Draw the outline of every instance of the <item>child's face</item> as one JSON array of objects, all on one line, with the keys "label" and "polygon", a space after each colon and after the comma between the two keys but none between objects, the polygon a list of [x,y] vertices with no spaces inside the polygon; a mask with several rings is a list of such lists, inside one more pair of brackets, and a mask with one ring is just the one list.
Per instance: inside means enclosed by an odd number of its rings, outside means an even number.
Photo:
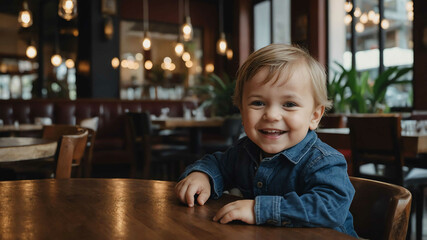
[{"label": "child's face", "polygon": [[[242,109],[241,109],[243,125],[247,136],[267,154],[275,154],[291,147],[303,140],[309,129],[313,130],[316,129],[324,111],[324,106],[315,106],[313,95],[311,80],[304,67],[299,67],[287,81],[282,75],[276,83],[272,80],[265,84],[262,83],[268,74],[268,68],[261,69],[257,74],[244,85],[242,99]],[[277,78],[277,75],[272,78]]]}]

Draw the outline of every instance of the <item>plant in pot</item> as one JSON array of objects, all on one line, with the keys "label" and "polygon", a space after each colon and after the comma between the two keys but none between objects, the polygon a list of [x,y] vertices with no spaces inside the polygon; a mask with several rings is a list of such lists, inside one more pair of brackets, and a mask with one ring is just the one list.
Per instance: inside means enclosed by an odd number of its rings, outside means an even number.
[{"label": "plant in pot", "polygon": [[194,92],[197,94],[202,103],[199,108],[209,108],[212,116],[231,116],[239,113],[238,109],[233,105],[232,97],[234,93],[235,83],[235,79],[231,79],[228,75],[224,74],[222,78],[215,74],[211,74],[204,78],[201,79],[201,84],[197,86],[193,87]]},{"label": "plant in pot", "polygon": [[388,112],[389,109],[385,101],[385,96],[388,87],[394,84],[406,84],[411,83],[411,80],[404,79],[407,73],[413,69],[409,67],[400,68],[398,67],[391,67],[381,73],[378,77],[371,81],[369,78],[369,72],[363,72],[359,74],[357,72],[354,68],[347,70],[340,64],[336,63],[341,70],[336,72],[332,80],[328,82],[328,94],[334,103],[334,111],[342,113],[363,113]]}]

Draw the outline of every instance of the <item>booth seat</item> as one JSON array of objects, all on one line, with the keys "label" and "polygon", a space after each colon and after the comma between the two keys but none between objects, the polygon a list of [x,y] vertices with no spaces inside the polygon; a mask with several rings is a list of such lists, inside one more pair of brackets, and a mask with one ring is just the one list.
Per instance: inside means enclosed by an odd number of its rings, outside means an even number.
[{"label": "booth seat", "polygon": [[131,163],[132,159],[132,154],[130,150],[126,134],[127,128],[125,116],[125,112],[137,112],[148,111],[152,114],[159,116],[162,108],[170,108],[168,116],[175,117],[183,116],[183,110],[184,106],[191,109],[197,107],[197,102],[189,100],[135,100],[97,99],[81,99],[75,100],[53,99],[35,99],[31,100],[0,100],[0,118],[6,124],[13,124],[16,120],[21,124],[29,124],[34,123],[35,119],[41,117],[51,119],[53,124],[67,124],[78,125],[82,120],[97,117],[99,118],[97,131],[93,154],[92,165],[104,164],[125,163]]}]

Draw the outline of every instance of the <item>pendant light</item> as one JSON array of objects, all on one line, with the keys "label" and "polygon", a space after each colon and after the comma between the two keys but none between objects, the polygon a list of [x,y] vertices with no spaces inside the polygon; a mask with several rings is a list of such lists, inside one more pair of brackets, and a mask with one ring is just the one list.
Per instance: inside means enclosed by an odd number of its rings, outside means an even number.
[{"label": "pendant light", "polygon": [[58,10],[58,15],[64,19],[68,21],[75,18],[77,15],[77,0],[61,0],[59,1]]},{"label": "pendant light", "polygon": [[21,26],[25,28],[31,27],[33,23],[33,19],[31,11],[29,9],[28,4],[26,0],[24,0],[22,4],[22,9],[19,13],[18,17],[18,21]]},{"label": "pendant light", "polygon": [[142,46],[145,51],[149,51],[151,48],[151,41],[149,31],[148,32],[149,26],[149,22],[148,13],[149,15],[148,8],[148,0],[143,0],[143,17],[144,23],[143,21],[144,26],[144,30],[143,37]]},{"label": "pendant light", "polygon": [[223,30],[223,0],[220,0],[219,3],[219,22],[220,38],[218,39],[216,49],[218,54],[221,55],[225,55],[226,53],[227,47],[227,43],[225,38],[225,34]]},{"label": "pendant light", "polygon": [[62,57],[57,53],[55,53],[51,58],[51,64],[56,67],[60,66],[62,62]]},{"label": "pendant light", "polygon": [[190,15],[189,10],[189,0],[184,0],[185,17],[185,21],[181,28],[182,39],[185,41],[191,41],[193,37],[193,27],[192,27]]},{"label": "pendant light", "polygon": [[31,59],[34,59],[37,55],[37,50],[33,41],[30,41],[30,43],[27,48],[26,51],[26,56]]},{"label": "pendant light", "polygon": [[60,54],[59,53],[59,40],[58,31],[55,31],[54,46],[54,55],[52,55],[51,60],[51,64],[55,67],[57,67],[61,65],[62,63],[62,58]]},{"label": "pendant light", "polygon": [[[178,30],[178,35],[177,42],[174,49],[175,53],[178,57],[182,56],[182,55],[184,51],[184,44],[182,42],[181,33],[180,35],[180,30]],[[178,3],[178,21],[181,25],[182,15],[182,0],[179,0]]]}]

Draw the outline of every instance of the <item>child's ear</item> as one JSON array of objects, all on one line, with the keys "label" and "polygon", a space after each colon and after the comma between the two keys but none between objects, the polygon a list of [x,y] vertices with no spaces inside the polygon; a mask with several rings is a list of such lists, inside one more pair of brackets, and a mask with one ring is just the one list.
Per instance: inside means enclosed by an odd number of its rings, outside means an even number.
[{"label": "child's ear", "polygon": [[316,107],[312,114],[309,127],[311,131],[312,130],[315,130],[318,126],[321,119],[325,111],[325,106],[321,105],[320,105]]}]

